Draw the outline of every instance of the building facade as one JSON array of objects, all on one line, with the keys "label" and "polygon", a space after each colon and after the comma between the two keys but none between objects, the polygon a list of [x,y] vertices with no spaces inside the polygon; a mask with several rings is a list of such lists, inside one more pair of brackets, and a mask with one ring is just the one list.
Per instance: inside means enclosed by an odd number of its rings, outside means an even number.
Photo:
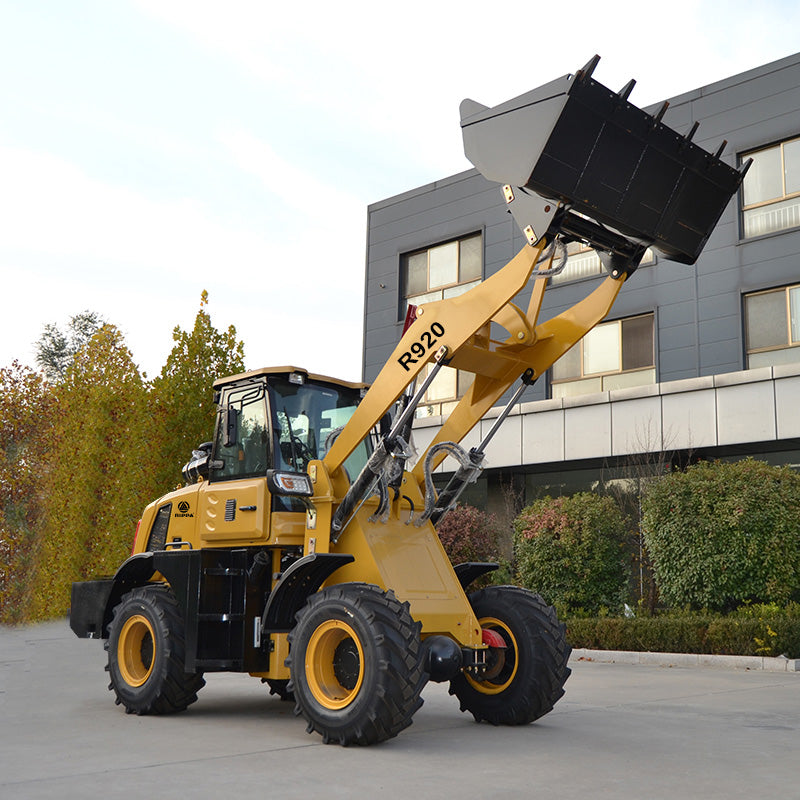
[{"label": "building facade", "polygon": [[[731,201],[696,264],[689,267],[650,253],[624,286],[610,316],[528,390],[487,450],[487,470],[470,492],[471,501],[490,508],[508,484],[528,502],[539,494],[568,492],[624,477],[634,467],[703,458],[739,458],[751,455],[776,463],[800,464],[800,58],[798,54],[670,99],[663,122],[683,135],[699,122],[694,141],[714,153],[725,140],[722,158],[733,166],[754,159],[740,192]],[[363,358],[363,380],[373,380],[400,339],[408,301],[418,304],[463,292],[504,266],[526,243],[504,204],[500,187],[485,180],[476,170],[469,170],[369,206]],[[567,269],[548,286],[539,320],[554,316],[589,294],[605,276],[596,254],[571,245]],[[420,407],[413,435],[421,452],[468,384],[469,375],[443,369]],[[465,445],[477,442],[489,418],[473,431]],[[454,468],[446,461],[442,473]]]}]

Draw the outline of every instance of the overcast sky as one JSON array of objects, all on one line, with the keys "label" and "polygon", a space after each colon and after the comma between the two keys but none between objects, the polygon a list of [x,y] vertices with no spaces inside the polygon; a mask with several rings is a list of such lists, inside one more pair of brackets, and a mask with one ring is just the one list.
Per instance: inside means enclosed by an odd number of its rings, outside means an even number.
[{"label": "overcast sky", "polygon": [[219,329],[233,323],[245,343],[248,368],[289,363],[349,379],[359,379],[367,205],[470,167],[462,152],[457,106],[467,95],[490,106],[579,68],[596,52],[603,58],[594,77],[615,89],[636,77],[632,103],[647,105],[800,51],[800,2],[705,2],[451,2],[276,2],[265,0],[0,0],[0,367],[16,359],[33,366],[33,344],[48,321],[64,325],[71,315],[90,308],[121,328],[138,365],[152,377],[160,370],[172,345],[173,326],[191,327],[203,289],[209,291],[212,320]]}]

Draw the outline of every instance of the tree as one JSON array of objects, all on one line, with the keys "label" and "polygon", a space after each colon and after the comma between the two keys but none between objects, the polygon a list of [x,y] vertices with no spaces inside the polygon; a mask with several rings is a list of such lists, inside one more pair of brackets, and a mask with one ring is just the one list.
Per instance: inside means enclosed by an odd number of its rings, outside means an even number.
[{"label": "tree", "polygon": [[35,346],[37,366],[41,367],[49,381],[56,383],[64,379],[67,369],[78,352],[106,322],[98,313],[86,310],[70,318],[66,331],[62,331],[56,324],[47,324]]},{"label": "tree", "polygon": [[46,456],[52,435],[54,399],[41,375],[15,361],[11,367],[0,369],[0,623],[13,624],[25,622],[30,586],[30,575],[38,536],[41,530]]},{"label": "tree", "polygon": [[244,344],[237,340],[234,325],[222,332],[215,328],[205,307],[208,303],[208,292],[201,293],[201,303],[191,333],[176,327],[173,332],[174,345],[160,374],[152,383],[152,410],[150,438],[158,450],[156,484],[161,491],[171,488],[179,481],[181,468],[198,444],[211,438],[213,431],[215,410],[212,385],[217,378],[244,371]]},{"label": "tree", "polygon": [[55,392],[57,404],[46,479],[44,532],[38,550],[31,608],[34,618],[47,618],[65,613],[69,606],[72,581],[113,573],[129,553],[138,517],[149,498],[150,448],[144,429],[147,389],[118,328],[106,324],[75,354]]}]

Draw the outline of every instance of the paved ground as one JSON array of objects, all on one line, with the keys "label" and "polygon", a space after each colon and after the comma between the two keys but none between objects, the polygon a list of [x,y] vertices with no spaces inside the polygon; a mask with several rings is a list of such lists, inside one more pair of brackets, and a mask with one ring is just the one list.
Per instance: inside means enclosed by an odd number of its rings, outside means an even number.
[{"label": "paved ground", "polygon": [[413,725],[392,741],[369,749],[324,746],[291,711],[291,706],[269,696],[258,680],[236,675],[211,675],[196,705],[174,717],[153,718],[129,716],[116,706],[108,690],[101,642],[75,639],[64,622],[14,630],[0,628],[0,798],[15,798],[250,797],[305,798],[553,798],[679,798],[800,797],[800,674],[675,668],[576,662],[565,696],[552,713],[533,725],[508,729],[474,724],[441,685],[429,684]]}]

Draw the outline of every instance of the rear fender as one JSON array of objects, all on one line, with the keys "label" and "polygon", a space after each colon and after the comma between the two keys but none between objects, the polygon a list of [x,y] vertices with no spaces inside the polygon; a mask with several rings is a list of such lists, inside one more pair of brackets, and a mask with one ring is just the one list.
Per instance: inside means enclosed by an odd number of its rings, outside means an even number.
[{"label": "rear fender", "polygon": [[185,619],[188,607],[188,598],[193,564],[196,572],[200,551],[174,550],[142,553],[131,556],[119,568],[113,578],[73,583],[70,622],[72,630],[81,638],[107,638],[113,611],[127,592],[151,582],[156,576],[162,576],[172,588]]},{"label": "rear fender", "polygon": [[464,562],[455,566],[454,570],[459,581],[465,592],[470,584],[478,578],[487,573],[498,569],[500,564],[493,562]]}]

